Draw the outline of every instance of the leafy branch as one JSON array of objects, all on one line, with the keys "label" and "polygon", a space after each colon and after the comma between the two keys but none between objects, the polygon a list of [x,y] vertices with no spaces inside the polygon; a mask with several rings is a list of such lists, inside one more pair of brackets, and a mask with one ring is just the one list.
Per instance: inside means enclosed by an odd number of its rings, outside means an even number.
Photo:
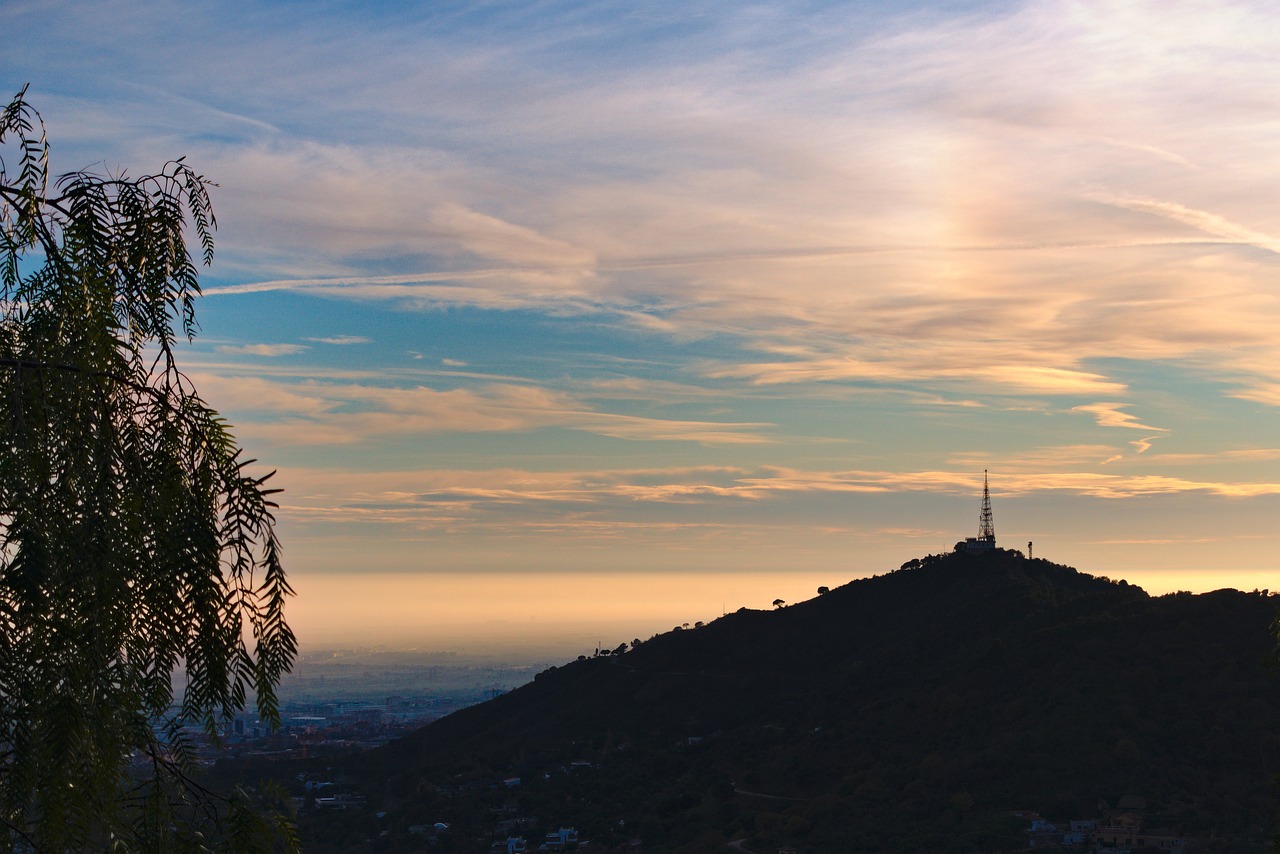
[{"label": "leafy branch", "polygon": [[[212,263],[216,222],[208,193],[212,184],[180,159],[139,178],[80,170],[50,181],[44,122],[25,100],[25,87],[0,113],[0,626],[0,824],[15,846],[55,851],[122,845],[147,850],[171,849],[174,839],[205,839],[217,851],[292,845],[286,822],[271,833],[246,832],[245,815],[224,825],[209,816],[237,816],[244,799],[221,800],[192,782],[187,726],[216,739],[220,725],[254,697],[260,715],[276,727],[281,723],[275,688],[297,655],[296,639],[283,614],[291,589],[284,573],[267,476],[255,476],[224,419],[203,401],[176,363],[173,347],[179,334],[191,340],[198,330],[193,304],[201,286],[186,236],[193,231],[201,264]],[[186,673],[180,696],[172,683],[179,668]]]}]

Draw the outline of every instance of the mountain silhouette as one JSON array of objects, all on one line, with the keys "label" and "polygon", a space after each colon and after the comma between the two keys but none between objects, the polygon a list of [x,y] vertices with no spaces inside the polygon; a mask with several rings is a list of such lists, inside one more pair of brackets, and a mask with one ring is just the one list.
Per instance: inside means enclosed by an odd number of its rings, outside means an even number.
[{"label": "mountain silhouette", "polygon": [[[390,745],[347,761],[351,785],[386,812],[379,850],[412,850],[423,841],[404,830],[427,821],[448,823],[430,850],[486,850],[495,822],[519,834],[573,825],[600,850],[640,843],[648,851],[722,851],[733,838],[759,851],[993,851],[1025,848],[1024,821],[1010,812],[1031,809],[1056,818],[1096,818],[1127,794],[1145,801],[1144,823],[1169,827],[1213,850],[1258,850],[1278,809],[1273,775],[1280,770],[1280,678],[1272,661],[1277,597],[1231,590],[1152,597],[1137,587],[999,549],[988,553],[929,556],[920,567],[858,580],[801,603],[768,611],[741,610],[699,628],[665,633],[626,650],[550,669],[517,690],[446,717]],[[338,844],[339,816],[302,822],[311,851]]]}]

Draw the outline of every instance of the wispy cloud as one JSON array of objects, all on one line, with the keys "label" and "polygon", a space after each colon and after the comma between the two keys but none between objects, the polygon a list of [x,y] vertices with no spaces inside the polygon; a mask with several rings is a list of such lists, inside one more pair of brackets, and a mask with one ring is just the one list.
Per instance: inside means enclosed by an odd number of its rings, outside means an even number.
[{"label": "wispy cloud", "polygon": [[216,349],[218,353],[231,354],[250,355],[272,357],[297,354],[305,351],[309,348],[305,345],[281,343],[271,344],[261,344],[235,345],[219,345]]},{"label": "wispy cloud", "polygon": [[1057,395],[1113,394],[1125,392],[1125,386],[1096,373],[1064,368],[1029,365],[974,366],[966,369],[952,366],[943,361],[933,365],[922,364],[917,355],[904,355],[901,359],[865,360],[851,356],[846,358],[800,358],[794,361],[744,364],[709,368],[707,374],[713,377],[735,377],[748,379],[757,384],[806,383],[829,381],[930,382],[1014,394],[1023,393]]},{"label": "wispy cloud", "polygon": [[[1169,431],[1165,428],[1151,426],[1143,423],[1135,416],[1122,410],[1131,405],[1123,403],[1096,403],[1074,407],[1071,411],[1093,414],[1098,426],[1136,429],[1149,432],[1155,431],[1154,435],[1128,441],[1138,455],[1145,454],[1152,446],[1153,441]],[[1124,458],[1123,454],[1116,454],[1102,461],[1106,464],[1114,463]]]},{"label": "wispy cloud", "polygon": [[1142,430],[1148,432],[1168,432],[1165,428],[1151,426],[1144,424],[1135,416],[1122,410],[1131,405],[1124,403],[1108,403],[1104,402],[1073,407],[1072,411],[1084,412],[1093,415],[1098,425],[1106,427],[1118,427]]},{"label": "wispy cloud", "polygon": [[539,233],[527,227],[504,221],[496,217],[473,210],[456,203],[446,203],[431,212],[430,223],[442,238],[455,240],[479,257],[538,267],[568,268],[584,268],[592,266],[595,260],[593,253]]},{"label": "wispy cloud", "polygon": [[337,346],[342,346],[372,343],[372,339],[363,336],[349,335],[339,335],[341,336],[321,337],[307,337],[303,340]]},{"label": "wispy cloud", "polygon": [[226,412],[237,413],[239,433],[259,440],[293,445],[327,445],[366,442],[378,437],[451,433],[521,432],[553,427],[584,431],[614,438],[641,441],[689,441],[707,444],[756,444],[769,442],[770,424],[662,419],[596,411],[568,394],[533,386],[493,383],[479,388],[437,390],[424,386],[408,388],[309,381],[284,383],[260,376],[192,375],[204,394]]},{"label": "wispy cloud", "polygon": [[[982,473],[950,471],[809,471],[768,466],[751,469],[707,466],[664,469],[623,469],[594,471],[474,470],[430,470],[371,473],[321,470],[291,470],[285,474],[291,483],[286,508],[304,514],[358,510],[373,520],[395,523],[436,519],[442,524],[486,525],[489,512],[502,508],[501,522],[505,527],[521,516],[521,508],[555,507],[566,527],[591,519],[617,525],[633,514],[636,505],[689,507],[688,524],[752,525],[756,519],[725,519],[718,512],[748,504],[785,503],[823,494],[872,495],[927,493],[971,497],[982,492]],[[1263,481],[1236,482],[1191,480],[1161,476],[1107,475],[1094,472],[1028,472],[1001,473],[994,493],[998,500],[1046,495],[1069,495],[1116,500],[1189,493],[1241,498],[1280,495],[1280,483]]]},{"label": "wispy cloud", "polygon": [[[638,49],[655,23],[601,8],[576,40],[559,27],[556,6],[540,22],[453,32],[422,21],[365,21],[360,30],[382,47],[363,61],[376,87],[327,76],[334,114],[376,98],[400,118],[377,147],[321,133],[284,143],[274,129],[245,146],[208,152],[227,177],[229,263],[297,273],[208,289],[211,297],[288,290],[320,297],[582,315],[661,336],[734,336],[745,353],[711,375],[762,384],[907,381],[940,389],[955,383],[998,394],[1118,395],[1125,384],[1095,367],[1105,358],[1179,359],[1191,354],[1235,379],[1250,399],[1271,400],[1267,383],[1280,382],[1267,270],[1247,250],[1278,245],[1259,182],[1272,155],[1257,126],[1259,86],[1276,76],[1261,47],[1276,21],[1253,3],[1094,4],[1043,0],[977,9],[966,15],[860,16],[841,6],[809,10],[821,26],[773,11],[765,39],[760,16],[717,4],[707,20],[672,15],[657,46],[683,45],[674,55]],[[248,48],[294,68],[333,50],[356,50],[349,38],[326,42],[321,18],[286,52],[267,36]],[[612,45],[612,15],[634,23],[635,49],[582,85],[583,52],[599,38]],[[439,58],[439,81],[399,76],[425,45]],[[382,274],[352,259],[388,256],[413,273]],[[784,360],[752,358],[761,346],[809,344]],[[1243,359],[1240,343],[1266,348],[1266,357]],[[1234,140],[1230,159],[1219,142],[1225,132]],[[273,106],[295,116],[283,94]]]},{"label": "wispy cloud", "polygon": [[1256,382],[1251,387],[1238,389],[1228,392],[1230,396],[1245,400],[1252,401],[1280,408],[1280,383],[1272,382]]},{"label": "wispy cloud", "polygon": [[1280,448],[1253,448],[1224,450],[1206,453],[1169,453],[1154,455],[1151,461],[1162,465],[1191,465],[1228,462],[1251,463],[1280,460]]},{"label": "wispy cloud", "polygon": [[1017,451],[983,452],[970,452],[951,455],[946,462],[957,469],[965,471],[979,471],[987,469],[996,469],[1004,475],[1010,474],[1025,475],[1038,473],[1087,470],[1114,457],[1117,449],[1114,445],[1094,444],[1074,444],[1061,446],[1043,447]]},{"label": "wispy cloud", "polygon": [[399,303],[411,307],[432,308],[462,306],[496,310],[509,310],[527,308],[550,309],[585,314],[615,309],[588,294],[581,285],[587,272],[580,270],[511,268],[505,269],[461,270],[379,276],[341,276],[326,278],[280,279],[206,288],[205,295],[210,297],[287,291],[306,293],[322,297]]},{"label": "wispy cloud", "polygon": [[1191,227],[1214,239],[1256,247],[1274,253],[1280,253],[1280,238],[1238,224],[1220,215],[1196,209],[1177,203],[1144,198],[1098,196],[1099,200],[1132,210],[1154,214]]}]

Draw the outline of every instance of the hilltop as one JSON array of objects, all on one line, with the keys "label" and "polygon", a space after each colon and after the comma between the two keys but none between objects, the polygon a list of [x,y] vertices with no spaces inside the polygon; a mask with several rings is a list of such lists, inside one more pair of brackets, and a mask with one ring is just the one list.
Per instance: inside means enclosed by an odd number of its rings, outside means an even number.
[{"label": "hilltop", "polygon": [[1057,817],[1097,817],[1102,801],[1138,794],[1150,805],[1147,821],[1177,828],[1184,836],[1262,840],[1278,808],[1271,776],[1280,770],[1280,737],[1271,723],[1280,704],[1280,678],[1271,662],[1276,596],[1232,591],[1152,597],[1136,587],[1000,550],[930,557],[917,568],[855,581],[802,603],[772,611],[741,610],[700,628],[661,634],[626,651],[549,669],[518,690],[452,715],[341,767],[354,789],[385,814],[303,816],[309,851],[353,850],[380,833],[377,850],[414,850],[426,844],[420,825],[447,822],[431,850],[487,850],[485,835],[496,822],[530,818],[522,834],[570,824],[603,849],[639,839],[649,851],[721,851],[734,836],[771,851],[786,844],[803,851],[995,851],[1026,845],[1013,809],[1032,809]]}]

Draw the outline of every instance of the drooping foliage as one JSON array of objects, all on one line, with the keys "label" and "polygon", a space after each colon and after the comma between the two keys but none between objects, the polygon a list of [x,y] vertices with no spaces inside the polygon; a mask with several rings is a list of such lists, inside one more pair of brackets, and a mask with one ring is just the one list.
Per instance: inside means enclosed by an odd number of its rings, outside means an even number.
[{"label": "drooping foliage", "polygon": [[283,614],[290,588],[282,569],[267,478],[254,475],[224,420],[202,400],[174,360],[174,345],[197,332],[193,301],[201,292],[186,236],[195,236],[203,264],[212,262],[214,219],[206,180],[180,159],[142,177],[78,171],[50,181],[44,126],[22,89],[0,114],[0,816],[15,846],[55,851],[77,849],[216,850],[270,843],[269,821],[253,823],[246,795],[215,797],[191,781],[187,733],[194,726],[214,737],[220,723],[255,698],[261,716],[279,722],[275,687],[294,659],[297,644]]}]

